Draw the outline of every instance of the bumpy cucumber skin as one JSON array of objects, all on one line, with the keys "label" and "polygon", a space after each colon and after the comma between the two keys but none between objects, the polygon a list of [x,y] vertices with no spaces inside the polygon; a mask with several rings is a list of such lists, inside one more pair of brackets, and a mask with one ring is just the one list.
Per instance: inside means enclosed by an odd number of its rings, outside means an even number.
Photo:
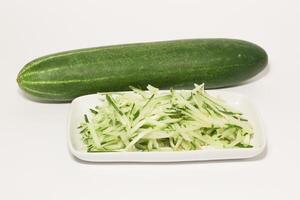
[{"label": "bumpy cucumber skin", "polygon": [[130,85],[143,88],[149,84],[161,88],[183,86],[190,86],[194,83],[205,83],[205,89],[232,86],[240,83],[254,76],[264,69],[268,61],[267,53],[260,47],[252,43],[246,41],[231,39],[191,39],[187,40],[181,40],[158,42],[118,45],[75,50],[53,54],[39,58],[25,65],[18,75],[17,81],[21,89],[31,96],[40,101],[61,102],[67,102],[79,96],[99,92],[123,91],[128,90]]}]

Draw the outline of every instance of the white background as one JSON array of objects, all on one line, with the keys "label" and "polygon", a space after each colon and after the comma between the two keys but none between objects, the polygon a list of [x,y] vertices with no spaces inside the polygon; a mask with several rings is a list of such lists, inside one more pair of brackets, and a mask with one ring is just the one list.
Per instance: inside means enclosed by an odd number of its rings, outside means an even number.
[{"label": "white background", "polygon": [[[87,0],[83,1],[69,0],[53,0],[49,1],[31,0],[0,0],[0,89],[1,93],[0,106],[0,199],[28,199],[32,200],[65,199],[79,200],[96,199],[242,199],[300,199],[299,189],[300,169],[300,111],[299,107],[300,101],[300,5],[299,0],[256,0],[198,1],[158,0],[144,1],[140,0],[114,1]],[[18,72],[24,64],[37,57],[54,52],[79,48],[123,43],[188,38],[205,38],[207,37],[222,37],[237,38],[252,41],[265,48],[269,55],[269,68],[248,84],[226,90],[241,93],[250,97],[262,116],[264,121],[268,139],[268,149],[262,156],[251,160],[166,164],[91,164],[77,161],[69,154],[66,144],[66,121],[70,104],[43,104],[30,101],[21,95],[15,80]]]}]

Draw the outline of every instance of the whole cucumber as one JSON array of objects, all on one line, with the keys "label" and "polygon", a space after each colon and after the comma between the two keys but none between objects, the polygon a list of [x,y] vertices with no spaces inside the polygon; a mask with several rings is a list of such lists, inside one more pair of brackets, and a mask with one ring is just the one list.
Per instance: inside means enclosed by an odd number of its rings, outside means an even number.
[{"label": "whole cucumber", "polygon": [[181,40],[118,45],[67,51],[46,56],[36,59],[25,65],[18,75],[17,81],[21,89],[31,96],[41,101],[64,102],[70,101],[79,96],[99,92],[123,91],[128,90],[130,85],[143,88],[149,84],[160,88],[165,87],[188,86],[194,83],[205,83],[206,88],[216,88],[236,85],[254,76],[264,69],[267,63],[268,57],[265,51],[260,47],[252,43],[246,41],[231,39],[191,39],[187,40]]}]

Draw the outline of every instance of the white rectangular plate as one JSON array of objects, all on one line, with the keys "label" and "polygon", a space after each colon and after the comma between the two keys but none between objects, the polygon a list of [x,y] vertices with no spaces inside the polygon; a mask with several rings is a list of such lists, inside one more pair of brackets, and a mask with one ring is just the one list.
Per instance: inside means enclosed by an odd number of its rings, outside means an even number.
[{"label": "white rectangular plate", "polygon": [[254,157],[263,152],[266,144],[265,136],[258,116],[248,99],[244,96],[239,94],[221,91],[219,90],[208,90],[207,92],[215,97],[223,99],[227,104],[242,112],[252,125],[254,130],[254,135],[252,141],[253,148],[234,148],[228,149],[206,148],[201,150],[191,151],[169,152],[97,152],[93,153],[87,152],[81,138],[78,127],[84,119],[84,114],[90,114],[89,108],[95,107],[96,105],[101,106],[100,96],[96,94],[82,96],[72,100],[68,123],[68,135],[67,133],[68,145],[70,151],[74,156],[82,160],[96,162],[169,162],[192,161],[214,160],[229,159],[238,159]]}]

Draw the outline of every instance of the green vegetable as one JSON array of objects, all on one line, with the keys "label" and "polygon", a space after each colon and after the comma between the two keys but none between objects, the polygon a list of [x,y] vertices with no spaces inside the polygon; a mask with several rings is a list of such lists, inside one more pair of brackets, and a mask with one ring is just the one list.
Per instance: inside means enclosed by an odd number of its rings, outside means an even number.
[{"label": "green vegetable", "polygon": [[253,132],[252,127],[242,114],[227,106],[222,101],[207,94],[204,89],[204,85],[196,85],[195,89],[188,91],[183,90],[179,91],[172,90],[168,93],[160,93],[158,89],[149,85],[147,91],[143,91],[136,88],[132,88],[135,93],[115,94],[105,94],[105,100],[102,105],[92,109],[89,118],[85,115],[84,120],[79,127],[83,142],[85,143],[88,152],[134,151],[170,151],[197,150],[207,146],[211,146],[219,148],[248,148],[252,147],[250,143]]},{"label": "green vegetable", "polygon": [[264,69],[267,62],[267,55],[265,51],[257,45],[245,41],[229,39],[193,39],[191,40],[182,40],[135,44],[119,45],[69,51],[46,56],[37,59],[27,64],[20,72],[17,79],[20,88],[28,94],[38,100],[42,101],[61,102],[70,101],[76,97],[87,94],[99,92],[120,91],[128,90],[129,85],[145,89],[148,84],[161,88],[166,87],[192,86],[193,83],[205,83],[207,88],[216,88],[235,85],[240,83],[252,77]]}]

